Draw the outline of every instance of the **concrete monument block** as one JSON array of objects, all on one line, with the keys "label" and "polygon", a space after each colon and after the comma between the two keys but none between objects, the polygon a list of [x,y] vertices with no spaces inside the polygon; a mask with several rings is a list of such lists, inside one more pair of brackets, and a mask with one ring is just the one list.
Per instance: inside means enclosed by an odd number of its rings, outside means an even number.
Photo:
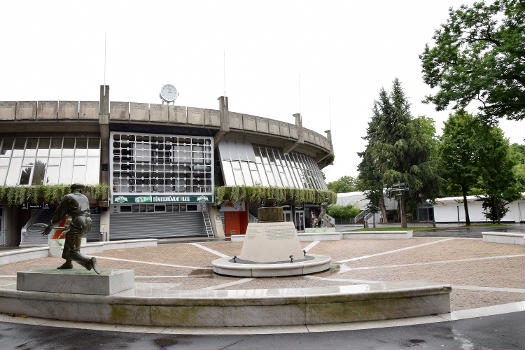
[{"label": "concrete monument block", "polygon": [[79,117],[79,102],[77,101],[59,101],[58,110],[58,119],[78,119]]},{"label": "concrete monument block", "polygon": [[275,120],[269,120],[269,133],[276,135],[279,135],[279,122]]},{"label": "concrete monument block", "polygon": [[304,256],[293,222],[268,222],[264,223],[249,223],[244,242],[240,256],[241,259],[257,262],[268,262],[289,261],[292,254],[297,260]]},{"label": "concrete monument block", "polygon": [[168,107],[167,105],[157,104],[150,104],[149,107],[150,121],[155,122],[168,122],[169,120],[169,112]]},{"label": "concrete monument block", "polygon": [[33,291],[53,293],[87,294],[96,295],[110,295],[133,288],[134,286],[134,270],[103,270],[100,276],[94,272],[81,269],[70,269],[62,270],[49,268],[43,269],[17,272],[17,290],[24,291]]},{"label": "concrete monument block", "polygon": [[58,103],[58,101],[39,101],[37,107],[37,119],[57,119]]},{"label": "concrete monument block", "polygon": [[279,125],[280,131],[280,135],[286,137],[290,137],[290,135],[289,124],[287,123],[281,122]]},{"label": "concrete monument block", "polygon": [[31,120],[36,118],[37,102],[35,101],[18,101],[16,105],[16,119],[19,120]]},{"label": "concrete monument block", "polygon": [[129,120],[129,102],[110,102],[110,119],[113,120]]},{"label": "concrete monument block", "polygon": [[171,109],[170,110],[169,121],[181,124],[187,124],[188,121],[187,116],[187,107],[183,106],[175,106],[170,108],[174,108],[174,113],[171,113]]},{"label": "concrete monument block", "polygon": [[233,112],[229,112],[230,124],[230,128],[243,130],[242,118],[242,114]]},{"label": "concrete monument block", "polygon": [[243,115],[243,121],[244,129],[246,130],[253,131],[257,131],[256,118],[256,117],[248,115]]},{"label": "concrete monument block", "polygon": [[220,126],[220,113],[218,110],[206,109],[204,111],[204,124],[207,126]]},{"label": "concrete monument block", "polygon": [[0,120],[13,120],[15,119],[16,109],[16,101],[3,101],[1,102],[0,103]]},{"label": "concrete monument block", "polygon": [[258,132],[267,133],[269,132],[268,120],[265,118],[257,117],[256,120],[256,124],[257,130]]},{"label": "concrete monument block", "polygon": [[98,119],[99,111],[99,102],[97,101],[81,101],[79,107],[79,119]]},{"label": "concrete monument block", "polygon": [[130,120],[139,121],[149,121],[149,104],[145,103],[130,103]]}]

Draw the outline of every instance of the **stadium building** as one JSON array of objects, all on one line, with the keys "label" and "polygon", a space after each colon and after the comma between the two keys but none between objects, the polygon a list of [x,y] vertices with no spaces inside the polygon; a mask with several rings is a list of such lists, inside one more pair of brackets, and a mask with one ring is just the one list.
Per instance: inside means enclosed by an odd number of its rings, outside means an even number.
[{"label": "stadium building", "polygon": [[[228,111],[228,97],[219,97],[219,110],[170,105],[127,102],[110,102],[108,85],[100,87],[100,101],[5,101],[0,103],[0,244],[12,246],[45,243],[45,238],[27,229],[31,223],[48,222],[57,203],[51,192],[61,185],[80,183],[107,190],[108,196],[102,200],[91,200],[93,225],[88,241],[195,236],[226,236],[245,233],[248,222],[255,220],[261,201],[245,199],[233,202],[214,203],[215,188],[280,188],[309,189],[321,192],[327,189],[321,169],[333,161],[333,149],[329,130],[325,136],[303,127],[300,114],[295,114],[293,124],[267,118]],[[309,227],[319,210],[319,203],[305,201],[285,204],[284,220],[293,221],[299,230]],[[30,200],[33,189],[41,197],[40,201]]]}]

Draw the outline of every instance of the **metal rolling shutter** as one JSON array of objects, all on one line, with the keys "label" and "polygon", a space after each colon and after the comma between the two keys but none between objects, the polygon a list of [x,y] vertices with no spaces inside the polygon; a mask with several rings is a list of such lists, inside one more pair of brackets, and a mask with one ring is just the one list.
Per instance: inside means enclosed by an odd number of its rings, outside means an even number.
[{"label": "metal rolling shutter", "polygon": [[110,219],[110,240],[136,239],[143,238],[161,238],[191,236],[206,236],[205,226],[201,212],[175,212],[173,213],[112,213]]},{"label": "metal rolling shutter", "polygon": [[91,230],[86,236],[88,242],[96,242],[100,241],[100,214],[91,214],[92,223],[92,227]]}]

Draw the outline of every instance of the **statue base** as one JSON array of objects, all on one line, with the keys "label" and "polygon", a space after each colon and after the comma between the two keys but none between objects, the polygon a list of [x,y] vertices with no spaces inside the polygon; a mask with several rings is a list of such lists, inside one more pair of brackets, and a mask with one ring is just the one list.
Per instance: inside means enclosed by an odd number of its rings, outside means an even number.
[{"label": "statue base", "polygon": [[101,275],[97,275],[94,271],[88,271],[84,269],[70,269],[62,270],[50,268],[17,272],[17,290],[24,291],[35,291],[53,293],[86,294],[95,295],[111,295],[123,291],[134,288],[134,271],[121,269],[111,270],[102,270]]}]

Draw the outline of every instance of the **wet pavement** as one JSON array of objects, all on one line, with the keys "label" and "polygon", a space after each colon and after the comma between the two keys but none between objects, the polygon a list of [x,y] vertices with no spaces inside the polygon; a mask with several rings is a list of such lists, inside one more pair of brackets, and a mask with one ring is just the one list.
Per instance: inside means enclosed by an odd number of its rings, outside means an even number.
[{"label": "wet pavement", "polygon": [[96,350],[119,349],[125,350],[164,349],[226,349],[230,350],[245,349],[286,349],[290,350],[329,349],[375,349],[379,350],[416,349],[471,350],[475,349],[494,350],[525,349],[525,311],[463,320],[409,326],[334,332],[278,334],[264,335],[192,335],[148,334],[85,330],[24,325],[0,322],[0,349],[37,350]]}]

